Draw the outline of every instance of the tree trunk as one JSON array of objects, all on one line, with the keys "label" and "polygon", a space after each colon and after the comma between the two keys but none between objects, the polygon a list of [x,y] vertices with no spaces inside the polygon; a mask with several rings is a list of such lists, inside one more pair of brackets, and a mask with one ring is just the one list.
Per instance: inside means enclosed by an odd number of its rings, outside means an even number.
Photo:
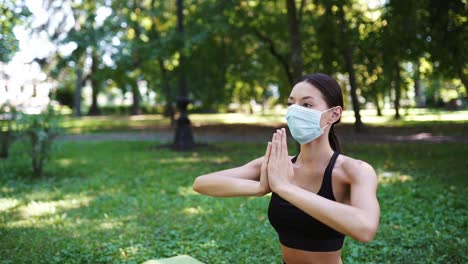
[{"label": "tree trunk", "polygon": [[[163,115],[170,118],[170,125],[172,129],[175,125],[175,110],[173,105],[174,99],[173,93],[171,90],[171,88],[167,74],[167,70],[164,66],[164,62],[162,58],[158,56],[158,62],[161,74],[162,84],[162,92],[166,99],[166,106],[165,104]],[[151,27],[150,38],[155,39],[159,38],[158,33],[156,26],[159,20],[155,17],[152,17],[152,23]],[[150,5],[153,13],[155,13],[156,9],[155,5],[157,0],[151,0]]]},{"label": "tree trunk", "polygon": [[96,77],[98,62],[98,57],[95,50],[92,50],[92,60],[90,76],[92,91],[92,102],[88,115],[93,116],[100,115],[101,113],[100,109],[99,109],[97,100],[98,94],[100,89],[98,79],[97,81]]},{"label": "tree trunk", "polygon": [[164,112],[164,116],[169,117],[170,119],[170,123],[171,127],[174,127],[175,123],[175,110],[173,106],[173,98],[169,83],[169,81],[167,75],[167,71],[164,66],[164,63],[162,59],[158,59],[160,70],[161,71],[162,85],[163,85],[162,90],[164,93],[165,98],[166,96],[166,104]]},{"label": "tree trunk", "polygon": [[352,49],[351,47],[347,47],[344,52],[345,62],[346,66],[346,70],[348,73],[351,90],[350,92],[352,101],[353,109],[355,117],[355,128],[357,132],[361,132],[363,130],[364,126],[361,119],[360,112],[360,107],[358,98],[357,94],[358,86],[356,80],[355,71],[353,65],[352,53]]},{"label": "tree trunk", "polygon": [[[9,149],[11,141],[11,131],[9,130],[5,131],[0,131],[0,141],[1,145],[0,154],[0,159],[7,159],[8,157]],[[7,122],[9,122],[8,120]]]},{"label": "tree trunk", "polygon": [[360,132],[364,129],[364,125],[362,122],[360,114],[360,107],[358,98],[357,94],[358,86],[356,80],[355,72],[353,62],[353,48],[348,40],[347,31],[347,23],[345,19],[342,5],[339,10],[340,29],[341,37],[345,46],[342,49],[342,54],[344,58],[346,70],[348,74],[349,78],[349,82],[351,87],[351,92],[350,90],[355,120],[355,131]]},{"label": "tree trunk", "polygon": [[399,61],[395,61],[394,69],[395,79],[394,85],[395,97],[394,103],[395,113],[395,119],[400,119],[401,117],[399,112],[401,95],[401,78]]},{"label": "tree trunk", "polygon": [[377,89],[375,82],[374,82],[371,87],[374,92],[373,93],[373,97],[376,108],[377,114],[377,116],[382,116],[382,109],[380,103],[379,93],[377,91],[376,93]]},{"label": "tree trunk", "polygon": [[[136,46],[135,44],[132,50],[133,54],[133,70],[136,71],[141,68],[141,61],[140,54],[138,48],[141,43],[140,39],[141,35],[141,31],[140,27],[138,23],[131,23],[132,27],[135,32],[136,37],[134,41],[136,41]],[[132,104],[131,115],[141,115],[141,96],[138,85],[138,77],[135,77],[133,85],[131,85],[132,93]],[[141,9],[140,5],[140,1],[134,0],[133,3],[133,7],[136,11]],[[152,8],[155,3],[151,3]]]},{"label": "tree trunk", "polygon": [[76,71],[75,93],[74,98],[73,111],[75,116],[79,117],[82,115],[81,110],[81,99],[82,87],[84,82],[83,81],[82,71],[81,70],[77,68]]},{"label": "tree trunk", "polygon": [[141,114],[140,101],[141,97],[139,89],[137,80],[135,80],[135,82],[132,86],[131,84],[132,92],[132,106],[131,115],[139,115]]},{"label": "tree trunk", "polygon": [[190,149],[194,147],[194,142],[192,130],[190,121],[188,115],[187,107],[190,102],[188,98],[187,83],[187,77],[185,71],[185,55],[183,50],[184,46],[184,39],[183,37],[184,33],[183,22],[184,18],[183,11],[183,0],[177,0],[177,28],[181,38],[179,49],[180,54],[179,69],[179,93],[178,106],[180,113],[179,119],[177,120],[177,124],[174,144],[174,148],[181,150],[186,150]]},{"label": "tree trunk", "polygon": [[414,78],[415,88],[414,86],[415,91],[415,95],[416,107],[420,108],[425,107],[425,100],[422,88],[420,76],[420,63],[419,59],[417,59],[415,65],[415,74]]},{"label": "tree trunk", "polygon": [[300,23],[297,12],[296,6],[294,0],[286,0],[286,4],[287,10],[289,31],[290,49],[290,56],[293,78],[293,82],[296,83],[300,81],[302,77],[303,73],[302,50],[301,36],[300,27]]}]

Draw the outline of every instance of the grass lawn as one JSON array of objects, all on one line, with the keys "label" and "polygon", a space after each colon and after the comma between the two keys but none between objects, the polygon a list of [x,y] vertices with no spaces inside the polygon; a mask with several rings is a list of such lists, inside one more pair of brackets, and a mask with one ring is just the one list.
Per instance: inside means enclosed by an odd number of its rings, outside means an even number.
[{"label": "grass lawn", "polygon": [[[46,167],[44,179],[29,179],[29,163],[18,145],[14,145],[10,159],[0,162],[0,263],[140,263],[146,260],[187,254],[207,263],[280,263],[281,259],[277,237],[267,218],[268,196],[257,198],[214,198],[198,195],[190,189],[195,176],[209,172],[240,165],[264,153],[264,145],[228,143],[207,146],[190,152],[178,152],[155,147],[157,142],[62,142]],[[350,144],[343,146],[345,154],[368,161],[376,168],[380,179],[378,194],[382,210],[381,223],[375,240],[365,245],[347,237],[343,252],[344,263],[467,263],[467,196],[467,144],[401,144]]]},{"label": "grass lawn", "polygon": [[[464,135],[468,129],[468,110],[462,111],[451,111],[424,109],[407,109],[401,111],[402,118],[398,120],[393,119],[394,111],[389,109],[383,111],[383,117],[376,116],[375,110],[362,110],[361,113],[363,122],[370,126],[398,128],[418,128],[448,135]],[[65,117],[63,124],[64,128],[71,133],[95,132],[116,131],[142,129],[156,129],[169,126],[170,120],[160,115],[143,115],[141,116],[111,116],[89,117]],[[263,115],[259,113],[255,114],[230,113],[226,114],[190,114],[190,119],[194,126],[232,124],[249,124],[275,126],[285,125],[285,110],[275,111]],[[342,123],[346,125],[354,124],[354,113],[349,110],[343,112]]]}]

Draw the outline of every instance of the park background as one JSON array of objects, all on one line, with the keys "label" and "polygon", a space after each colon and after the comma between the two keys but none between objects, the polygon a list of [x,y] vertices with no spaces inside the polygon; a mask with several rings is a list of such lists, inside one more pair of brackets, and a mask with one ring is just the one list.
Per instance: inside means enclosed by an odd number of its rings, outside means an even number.
[{"label": "park background", "polygon": [[[344,154],[369,162],[376,169],[379,179],[378,196],[382,211],[380,227],[374,241],[364,244],[347,237],[343,251],[344,263],[466,263],[467,209],[468,122],[467,97],[468,75],[466,49],[467,1],[417,0],[399,1],[329,0],[224,1],[204,0],[130,0],[2,0],[0,4],[0,151],[0,263],[134,263],[186,254],[206,263],[280,263],[281,259],[277,237],[266,216],[269,197],[219,199],[199,195],[190,188],[194,178],[205,173],[241,165],[263,154],[268,140],[277,127],[285,127],[286,100],[292,87],[305,73],[322,72],[332,76],[341,84],[345,97],[345,113],[336,130],[341,139]],[[289,138],[290,153],[297,152],[297,145]]]}]

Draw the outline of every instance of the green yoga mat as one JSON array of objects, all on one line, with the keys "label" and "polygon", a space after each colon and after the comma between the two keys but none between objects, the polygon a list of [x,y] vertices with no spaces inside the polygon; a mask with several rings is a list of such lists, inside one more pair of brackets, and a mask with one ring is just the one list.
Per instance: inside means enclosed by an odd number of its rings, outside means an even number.
[{"label": "green yoga mat", "polygon": [[194,258],[187,255],[178,255],[180,256],[170,257],[171,258],[158,259],[148,260],[142,263],[143,264],[203,264],[205,263],[201,262]]}]

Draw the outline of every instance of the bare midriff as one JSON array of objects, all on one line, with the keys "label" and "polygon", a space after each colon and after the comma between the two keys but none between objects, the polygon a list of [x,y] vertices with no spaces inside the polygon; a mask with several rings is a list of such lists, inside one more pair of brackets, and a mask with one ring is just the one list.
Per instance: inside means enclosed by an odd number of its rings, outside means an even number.
[{"label": "bare midriff", "polygon": [[330,252],[313,252],[290,248],[283,245],[281,245],[282,254],[284,262],[288,264],[342,264],[341,255],[341,250],[334,251]]}]

